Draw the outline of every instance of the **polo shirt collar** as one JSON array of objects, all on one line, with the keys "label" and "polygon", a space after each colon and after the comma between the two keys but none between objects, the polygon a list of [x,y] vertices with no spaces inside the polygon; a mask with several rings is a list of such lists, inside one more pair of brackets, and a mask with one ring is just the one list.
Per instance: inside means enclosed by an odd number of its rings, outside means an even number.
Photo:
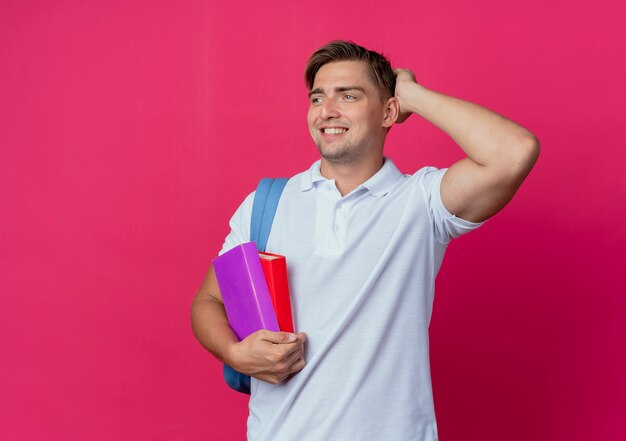
[{"label": "polo shirt collar", "polygon": [[317,161],[313,163],[309,169],[303,173],[301,184],[301,191],[306,191],[312,188],[314,183],[326,180],[326,178],[321,175],[320,168],[321,164],[321,160],[317,160]]},{"label": "polo shirt collar", "polygon": [[[383,166],[377,173],[356,189],[364,188],[370,191],[373,196],[383,196],[389,192],[404,176],[397,168],[390,158],[385,157]],[[306,191],[311,189],[316,182],[328,180],[321,174],[320,170],[321,160],[318,160],[304,173],[301,182],[301,191]]]}]

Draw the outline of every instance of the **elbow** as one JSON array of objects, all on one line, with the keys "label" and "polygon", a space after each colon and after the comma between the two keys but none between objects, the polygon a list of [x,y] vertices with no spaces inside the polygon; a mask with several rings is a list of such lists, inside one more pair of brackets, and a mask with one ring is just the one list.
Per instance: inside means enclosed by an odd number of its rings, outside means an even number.
[{"label": "elbow", "polygon": [[516,143],[514,162],[514,168],[521,174],[526,177],[537,161],[540,151],[540,144],[538,138],[530,132]]},{"label": "elbow", "polygon": [[534,165],[535,162],[536,163],[540,153],[540,143],[538,138],[533,134],[529,134],[529,136],[527,140],[527,148],[530,154],[530,159]]}]

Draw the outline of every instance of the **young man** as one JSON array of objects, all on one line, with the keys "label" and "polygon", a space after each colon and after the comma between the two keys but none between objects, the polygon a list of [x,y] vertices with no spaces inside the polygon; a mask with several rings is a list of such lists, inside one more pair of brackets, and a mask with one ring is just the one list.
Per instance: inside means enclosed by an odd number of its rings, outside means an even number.
[{"label": "young man", "polygon": [[[394,73],[385,57],[349,42],[337,41],[322,47],[311,56],[305,73],[310,99],[308,127],[322,158],[307,170],[290,179],[280,200],[267,250],[287,256],[289,277],[296,335],[259,331],[238,343],[228,324],[213,269],[208,274],[192,305],[192,324],[198,340],[221,361],[252,377],[248,440],[405,440],[434,441],[437,436],[429,370],[428,331],[434,293],[434,280],[449,241],[475,228],[506,205],[534,165],[539,152],[538,140],[524,128],[482,107],[429,90],[417,83],[411,70],[397,69]],[[382,150],[389,127],[416,113],[449,134],[468,156],[446,169],[424,168],[411,175],[402,175]],[[249,195],[234,215],[222,252],[248,240],[253,196]]]}]

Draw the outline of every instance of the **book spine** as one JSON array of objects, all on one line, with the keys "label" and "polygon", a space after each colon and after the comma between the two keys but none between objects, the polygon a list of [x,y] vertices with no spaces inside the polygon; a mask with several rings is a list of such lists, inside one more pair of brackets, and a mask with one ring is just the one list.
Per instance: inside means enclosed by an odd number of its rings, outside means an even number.
[{"label": "book spine", "polygon": [[283,257],[270,260],[261,259],[263,269],[278,322],[279,327],[281,331],[290,332],[294,332],[287,274],[286,263],[286,259]]}]

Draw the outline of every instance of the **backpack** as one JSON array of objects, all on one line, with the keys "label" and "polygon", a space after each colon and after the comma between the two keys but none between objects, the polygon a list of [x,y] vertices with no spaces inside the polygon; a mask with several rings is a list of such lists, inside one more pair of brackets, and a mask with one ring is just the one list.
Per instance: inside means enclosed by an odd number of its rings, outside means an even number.
[{"label": "backpack", "polygon": [[[255,242],[259,251],[264,252],[266,248],[273,221],[278,204],[284,188],[288,180],[287,178],[263,178],[259,183],[255,194],[252,212],[250,234],[250,240]],[[223,371],[224,379],[228,386],[236,391],[246,394],[250,394],[250,387],[251,381],[250,377],[235,370],[228,365],[224,364]]]}]

